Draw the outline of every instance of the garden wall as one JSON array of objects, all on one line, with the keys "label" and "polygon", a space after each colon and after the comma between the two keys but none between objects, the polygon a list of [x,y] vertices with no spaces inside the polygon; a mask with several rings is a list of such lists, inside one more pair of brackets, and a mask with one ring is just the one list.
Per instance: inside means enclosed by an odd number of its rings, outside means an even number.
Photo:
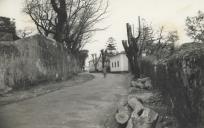
[{"label": "garden wall", "polygon": [[74,74],[78,73],[80,70],[77,59],[72,55],[67,54],[62,48],[61,46],[56,44],[55,40],[48,39],[40,35],[36,35],[31,37],[26,38],[15,41],[1,41],[0,44],[0,89],[3,89],[7,87],[16,88],[25,87],[30,85],[34,85],[41,82],[46,81],[62,80],[68,78]]},{"label": "garden wall", "polygon": [[154,87],[161,90],[164,98],[169,100],[169,105],[173,112],[173,113],[177,118],[180,124],[181,128],[185,127],[188,128],[201,128],[204,124],[204,44],[193,43],[189,43],[184,45],[171,56],[168,59],[159,61],[153,61],[149,59],[144,59],[142,62],[142,69],[143,75],[150,76],[152,80]]}]

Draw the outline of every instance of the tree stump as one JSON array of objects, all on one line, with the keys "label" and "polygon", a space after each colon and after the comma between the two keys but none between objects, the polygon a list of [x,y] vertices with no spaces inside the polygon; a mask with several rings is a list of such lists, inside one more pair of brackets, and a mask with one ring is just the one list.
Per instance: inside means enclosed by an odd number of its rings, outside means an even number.
[{"label": "tree stump", "polygon": [[120,108],[116,114],[115,117],[116,121],[120,124],[125,124],[129,119],[131,114],[131,110],[128,106],[127,104],[126,106],[120,107]]}]

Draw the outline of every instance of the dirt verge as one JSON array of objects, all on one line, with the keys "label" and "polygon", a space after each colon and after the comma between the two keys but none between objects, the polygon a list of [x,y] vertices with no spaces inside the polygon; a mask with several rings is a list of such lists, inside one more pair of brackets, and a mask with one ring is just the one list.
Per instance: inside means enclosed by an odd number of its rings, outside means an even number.
[{"label": "dirt verge", "polygon": [[62,89],[66,87],[77,86],[82,85],[80,84],[91,80],[94,79],[94,76],[90,74],[86,73],[82,73],[75,76],[74,76],[68,80],[67,81],[55,82],[40,84],[36,86],[31,87],[23,90],[15,90],[8,93],[2,94],[0,96],[0,106],[5,105],[22,101],[28,99],[43,95],[47,94],[48,93],[54,92],[54,91]]}]

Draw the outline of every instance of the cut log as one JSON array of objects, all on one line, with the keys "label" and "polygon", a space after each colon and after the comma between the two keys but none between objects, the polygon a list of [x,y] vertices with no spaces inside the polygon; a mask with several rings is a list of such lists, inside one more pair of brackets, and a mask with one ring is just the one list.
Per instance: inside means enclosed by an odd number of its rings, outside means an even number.
[{"label": "cut log", "polygon": [[130,108],[126,105],[127,106],[122,107],[118,110],[118,114],[117,112],[115,116],[117,122],[120,124],[124,124],[129,120],[131,113],[131,112]]},{"label": "cut log", "polygon": [[145,86],[144,85],[142,82],[135,80],[137,81],[132,80],[134,81],[131,81],[131,87],[133,87],[141,89]]},{"label": "cut log", "polygon": [[154,92],[148,91],[150,92],[144,92],[140,93],[142,92],[138,93],[130,94],[129,97],[134,97],[139,100],[142,104],[144,104],[148,103],[149,104],[153,102],[154,98],[157,99],[157,94],[152,93]]},{"label": "cut log", "polygon": [[144,78],[140,78],[136,80],[132,80],[131,83],[131,87],[134,87],[140,89],[152,89],[151,79],[148,77]]},{"label": "cut log", "polygon": [[130,118],[127,124],[126,128],[133,128],[133,123],[131,118]]},{"label": "cut log", "polygon": [[144,84],[145,85],[145,89],[152,89],[153,87],[151,81],[151,79],[147,79]]},{"label": "cut log", "polygon": [[144,108],[142,104],[136,97],[132,97],[130,94],[128,97],[128,104],[134,111],[138,112]]},{"label": "cut log", "polygon": [[146,81],[150,81],[152,80],[148,77],[143,77],[145,78],[139,78],[136,80],[142,83],[145,83]]},{"label": "cut log", "polygon": [[129,87],[128,92],[129,94],[133,94],[138,92],[139,91],[141,90],[134,87]]},{"label": "cut log", "polygon": [[124,124],[129,120],[130,116],[130,114],[126,112],[120,112],[115,115],[116,121],[120,124]]},{"label": "cut log", "polygon": [[134,128],[154,128],[157,122],[158,118],[158,113],[157,113],[151,109],[147,108],[144,108],[143,111],[140,112],[136,114],[133,112],[131,116],[133,127]]}]

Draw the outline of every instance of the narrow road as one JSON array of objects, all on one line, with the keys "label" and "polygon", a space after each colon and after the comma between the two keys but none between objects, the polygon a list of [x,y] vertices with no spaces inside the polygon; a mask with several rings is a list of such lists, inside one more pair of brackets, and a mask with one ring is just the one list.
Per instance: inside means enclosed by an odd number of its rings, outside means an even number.
[{"label": "narrow road", "polygon": [[127,93],[126,87],[128,86],[128,74],[108,74],[107,78],[104,79],[101,74],[95,74],[95,79],[77,86],[68,87],[42,96],[20,102],[4,106],[0,108],[0,128],[103,128],[104,123],[107,118],[111,113],[111,108],[113,108],[118,98],[122,95],[126,95]]}]

